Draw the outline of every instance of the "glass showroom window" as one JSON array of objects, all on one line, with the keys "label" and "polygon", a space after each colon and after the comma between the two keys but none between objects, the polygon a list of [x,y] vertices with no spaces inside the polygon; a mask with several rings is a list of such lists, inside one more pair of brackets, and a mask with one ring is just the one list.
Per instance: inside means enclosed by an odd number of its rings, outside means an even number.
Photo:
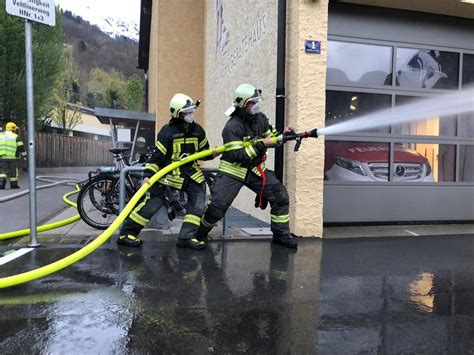
[{"label": "glass showroom window", "polygon": [[[463,88],[474,88],[474,54],[463,54],[463,61],[462,82]],[[459,122],[459,129],[458,136],[467,137],[474,137],[474,108],[473,112],[467,113],[460,115]]]},{"label": "glass showroom window", "polygon": [[462,82],[463,88],[467,87],[471,87],[474,86],[474,54],[463,54],[463,63]]},{"label": "glass showroom window", "polygon": [[436,144],[426,143],[395,143],[394,160],[394,172],[393,181],[410,182],[455,182],[455,145]]},{"label": "glass showroom window", "polygon": [[[330,126],[334,124],[366,114],[391,107],[391,95],[390,95],[350,92],[328,90],[326,93],[326,115],[325,122],[326,126]],[[362,132],[366,132],[389,133],[390,128],[387,126],[365,131]]]},{"label": "glass showroom window", "polygon": [[412,89],[450,89],[454,90],[458,88],[459,66],[459,53],[435,50],[431,50],[407,48],[397,48],[396,69],[396,85],[403,88]]},{"label": "glass showroom window", "polygon": [[459,162],[460,166],[459,168],[460,172],[459,180],[462,182],[474,182],[474,145],[461,145],[460,148],[460,160]]},{"label": "glass showroom window", "polygon": [[474,137],[474,111],[469,113],[461,114],[459,120],[459,129],[458,136],[465,137]]},{"label": "glass showroom window", "polygon": [[388,181],[389,163],[389,144],[377,142],[333,141],[325,140],[325,180],[336,181],[358,181],[367,182]]},{"label": "glass showroom window", "polygon": [[[456,136],[456,128],[457,118],[456,114],[451,116],[445,116],[441,117],[437,116],[428,118],[425,120],[414,122],[409,122],[393,126],[392,130],[393,134],[412,135],[447,136]],[[423,100],[423,97],[403,96],[396,96],[395,101],[395,106],[401,106],[415,102],[418,100]]]},{"label": "glass showroom window", "polygon": [[329,40],[328,42],[327,61],[327,84],[341,84],[355,86],[376,86],[391,85],[392,51],[392,47],[386,46],[353,43]]}]

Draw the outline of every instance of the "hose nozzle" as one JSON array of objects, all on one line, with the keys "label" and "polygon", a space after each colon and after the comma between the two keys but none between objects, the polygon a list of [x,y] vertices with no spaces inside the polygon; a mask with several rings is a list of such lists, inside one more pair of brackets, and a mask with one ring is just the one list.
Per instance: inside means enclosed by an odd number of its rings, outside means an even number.
[{"label": "hose nozzle", "polygon": [[318,138],[318,129],[316,128],[308,132],[309,133],[309,137]]},{"label": "hose nozzle", "polygon": [[285,143],[288,141],[296,140],[294,151],[298,151],[300,147],[303,138],[310,138],[308,137],[317,138],[318,136],[317,129],[312,129],[314,130],[307,131],[300,133],[295,133],[295,132],[287,134],[281,134],[277,139],[279,143]]}]

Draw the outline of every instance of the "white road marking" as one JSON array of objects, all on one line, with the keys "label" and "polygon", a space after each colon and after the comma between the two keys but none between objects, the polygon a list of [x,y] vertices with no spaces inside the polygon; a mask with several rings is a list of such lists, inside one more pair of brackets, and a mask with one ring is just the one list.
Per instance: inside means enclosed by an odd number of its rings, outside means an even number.
[{"label": "white road marking", "polygon": [[35,249],[33,248],[23,248],[0,258],[0,265],[3,265],[9,262],[26,254]]},{"label": "white road marking", "polygon": [[406,230],[404,231],[414,236],[418,236],[420,235],[416,233],[408,230]]}]

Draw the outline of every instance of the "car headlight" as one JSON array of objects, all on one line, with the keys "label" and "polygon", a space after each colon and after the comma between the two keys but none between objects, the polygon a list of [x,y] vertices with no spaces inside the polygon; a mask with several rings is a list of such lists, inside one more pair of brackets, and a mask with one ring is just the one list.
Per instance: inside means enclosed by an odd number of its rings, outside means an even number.
[{"label": "car headlight", "polygon": [[361,163],[358,161],[342,157],[336,157],[335,160],[335,164],[343,168],[360,175],[365,176],[367,175],[363,169]]},{"label": "car headlight", "polygon": [[431,166],[430,166],[429,162],[427,162],[423,164],[424,170],[425,172],[425,176],[429,176],[432,172]]}]

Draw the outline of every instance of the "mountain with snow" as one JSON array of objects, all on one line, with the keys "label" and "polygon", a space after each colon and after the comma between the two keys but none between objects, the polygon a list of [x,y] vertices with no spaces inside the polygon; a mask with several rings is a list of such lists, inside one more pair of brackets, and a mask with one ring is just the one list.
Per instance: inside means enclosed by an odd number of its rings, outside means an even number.
[{"label": "mountain with snow", "polygon": [[107,34],[113,38],[118,37],[126,37],[135,41],[138,41],[139,37],[139,25],[134,22],[128,22],[124,20],[109,18],[111,17],[106,17],[96,18],[93,20],[82,17],[87,21],[96,26],[103,32]]},{"label": "mountain with snow", "polygon": [[59,7],[65,11],[70,11],[74,16],[79,16],[84,20],[96,26],[103,32],[113,38],[120,37],[125,37],[137,42],[139,38],[139,20],[140,1],[120,0],[111,1],[109,0],[83,0],[79,1],[75,0],[57,0]]}]

